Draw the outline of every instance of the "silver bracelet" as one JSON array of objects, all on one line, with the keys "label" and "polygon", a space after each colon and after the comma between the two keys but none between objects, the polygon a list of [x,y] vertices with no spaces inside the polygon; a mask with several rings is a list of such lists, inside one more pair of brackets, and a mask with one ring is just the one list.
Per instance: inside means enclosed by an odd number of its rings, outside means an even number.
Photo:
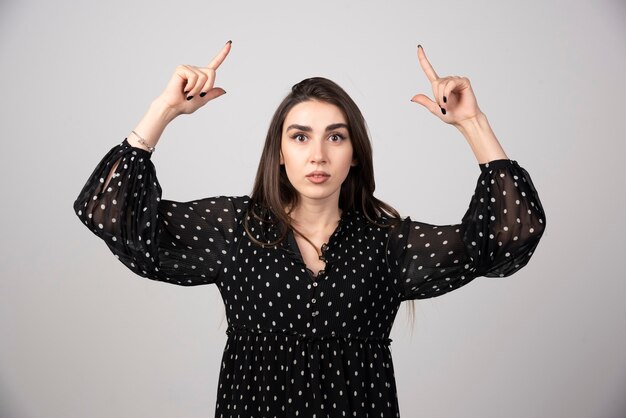
[{"label": "silver bracelet", "polygon": [[155,151],[155,147],[150,146],[146,141],[133,130],[132,129],[132,134],[133,134],[138,138],[138,142],[143,145],[147,147],[149,152],[151,153]]}]

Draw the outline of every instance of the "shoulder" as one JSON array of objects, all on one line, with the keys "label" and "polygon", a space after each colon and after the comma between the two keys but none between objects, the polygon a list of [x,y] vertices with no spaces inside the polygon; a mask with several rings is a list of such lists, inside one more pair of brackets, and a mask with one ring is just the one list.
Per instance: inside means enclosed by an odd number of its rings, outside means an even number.
[{"label": "shoulder", "polygon": [[243,213],[247,210],[251,200],[250,196],[246,195],[240,196],[221,196],[217,197],[231,203],[235,209],[239,212]]},{"label": "shoulder", "polygon": [[367,217],[360,211],[354,211],[351,220],[352,222],[369,235],[380,237],[376,239],[387,239],[392,231],[402,229],[409,218],[397,218],[380,212],[376,217]]},{"label": "shoulder", "polygon": [[230,220],[230,223],[240,221],[243,217],[247,210],[250,200],[249,196],[245,195],[241,196],[227,196],[221,195],[217,196],[207,197],[195,200],[182,202],[174,201],[163,199],[160,203],[159,207],[162,212],[169,216],[175,216],[178,214],[187,218],[191,216],[198,216],[205,220],[214,218],[221,222],[223,220]]},{"label": "shoulder", "polygon": [[384,213],[380,213],[376,218],[372,224],[379,227],[387,229],[392,229],[411,221],[409,217],[395,217]]},{"label": "shoulder", "polygon": [[221,195],[223,196],[216,196],[203,199],[203,204],[200,206],[205,208],[209,211],[213,210],[223,214],[227,214],[240,221],[247,212],[251,200],[248,195],[228,196]]},{"label": "shoulder", "polygon": [[216,196],[206,197],[192,202],[190,203],[196,204],[200,204],[204,206],[226,207],[230,206],[241,209],[246,208],[250,201],[250,197],[246,195],[240,196],[233,196],[219,195],[221,196]]}]

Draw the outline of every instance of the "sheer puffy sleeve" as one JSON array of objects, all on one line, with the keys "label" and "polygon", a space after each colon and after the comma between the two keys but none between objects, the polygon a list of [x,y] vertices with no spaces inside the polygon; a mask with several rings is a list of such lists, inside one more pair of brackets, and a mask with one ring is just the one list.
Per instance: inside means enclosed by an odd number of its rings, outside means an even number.
[{"label": "sheer puffy sleeve", "polygon": [[388,264],[398,280],[404,300],[429,298],[439,296],[463,286],[479,276],[494,277],[510,276],[527,264],[544,232],[546,223],[545,214],[538,195],[529,175],[515,160],[500,159],[479,165],[481,171],[469,207],[460,224],[450,225],[435,225],[414,221],[408,217],[391,229],[387,249]]},{"label": "sheer puffy sleeve", "polygon": [[[248,201],[248,196],[232,197],[221,196],[186,202],[177,202],[161,199],[161,190],[149,152],[132,146],[126,140],[114,147],[105,155],[87,181],[73,205],[75,213],[87,228],[103,240],[116,257],[131,270],[140,276],[179,285],[188,286],[214,283],[226,261],[238,225],[244,214]],[[107,188],[103,190],[105,180],[118,159],[118,164]]]}]

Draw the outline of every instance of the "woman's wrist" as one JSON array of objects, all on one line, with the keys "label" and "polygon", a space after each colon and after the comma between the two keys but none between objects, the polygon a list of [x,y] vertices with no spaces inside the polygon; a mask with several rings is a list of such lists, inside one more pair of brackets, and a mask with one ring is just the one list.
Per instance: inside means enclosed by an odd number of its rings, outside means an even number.
[{"label": "woman's wrist", "polygon": [[159,140],[163,132],[169,123],[179,115],[160,98],[156,98],[150,105],[148,109],[140,121],[133,130],[137,135],[131,134],[127,137],[127,141],[131,146],[148,150],[148,147],[139,142],[139,137],[143,138],[151,147],[155,147]]},{"label": "woman's wrist", "polygon": [[180,114],[170,106],[159,96],[151,102],[146,115],[150,120],[156,123],[163,125],[163,129]]},{"label": "woman's wrist", "polygon": [[497,159],[509,159],[501,146],[492,129],[485,114],[481,112],[476,117],[465,120],[455,126],[463,135],[466,139],[475,155],[478,162],[483,163]]}]

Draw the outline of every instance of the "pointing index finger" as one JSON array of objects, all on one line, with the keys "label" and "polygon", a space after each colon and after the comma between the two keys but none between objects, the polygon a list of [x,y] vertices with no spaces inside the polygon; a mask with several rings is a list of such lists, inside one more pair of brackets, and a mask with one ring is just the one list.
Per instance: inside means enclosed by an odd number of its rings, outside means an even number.
[{"label": "pointing index finger", "polygon": [[431,82],[435,81],[439,78],[437,74],[426,57],[423,48],[418,44],[418,59],[421,66],[426,75]]},{"label": "pointing index finger", "polygon": [[229,40],[219,53],[215,56],[211,62],[209,63],[208,68],[215,69],[217,69],[222,63],[228,54],[230,50],[232,42],[232,41]]}]

